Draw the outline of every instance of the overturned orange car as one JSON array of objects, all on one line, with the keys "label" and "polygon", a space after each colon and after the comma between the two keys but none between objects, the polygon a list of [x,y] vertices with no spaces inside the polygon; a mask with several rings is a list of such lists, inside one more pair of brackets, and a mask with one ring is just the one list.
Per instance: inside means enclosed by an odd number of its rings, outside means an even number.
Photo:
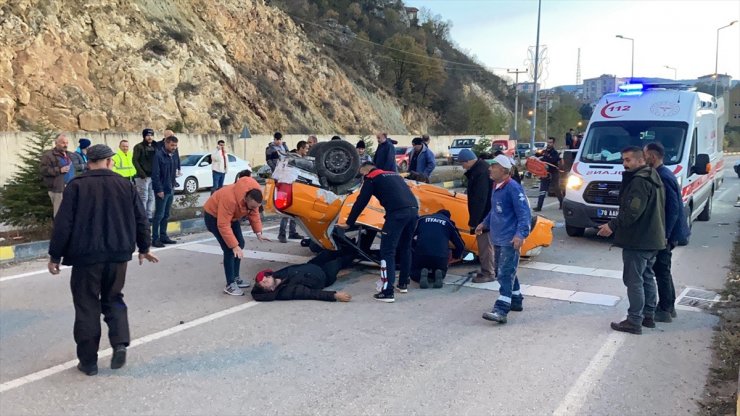
[{"label": "overturned orange car", "polygon": [[[344,224],[359,194],[360,179],[356,178],[359,167],[359,159],[353,145],[344,141],[330,141],[314,145],[307,158],[287,157],[280,161],[271,179],[266,182],[265,194],[267,202],[266,210],[293,218],[309,236],[314,244],[326,250],[339,250],[346,240],[343,232],[334,225]],[[407,180],[407,184],[419,203],[419,215],[432,214],[441,209],[449,210],[453,221],[457,224],[467,251],[477,255],[478,250],[475,238],[466,227],[468,222],[467,195],[428,184]],[[552,243],[553,222],[541,216],[533,216],[531,232],[520,250],[521,256],[535,256]],[[355,223],[366,230],[377,232],[383,228],[385,211],[374,196]]]}]

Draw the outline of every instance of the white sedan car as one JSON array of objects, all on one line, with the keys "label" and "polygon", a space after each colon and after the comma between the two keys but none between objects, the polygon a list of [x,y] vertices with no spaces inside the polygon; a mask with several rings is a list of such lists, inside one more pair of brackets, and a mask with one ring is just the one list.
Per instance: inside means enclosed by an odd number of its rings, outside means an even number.
[{"label": "white sedan car", "polygon": [[[180,157],[182,175],[176,179],[177,185],[174,191],[191,194],[202,188],[212,188],[213,182],[211,164],[211,154],[200,153],[194,154],[184,155]],[[252,170],[249,162],[236,157],[232,154],[228,154],[228,167],[224,182],[224,186],[235,182],[236,173],[246,169]]]}]

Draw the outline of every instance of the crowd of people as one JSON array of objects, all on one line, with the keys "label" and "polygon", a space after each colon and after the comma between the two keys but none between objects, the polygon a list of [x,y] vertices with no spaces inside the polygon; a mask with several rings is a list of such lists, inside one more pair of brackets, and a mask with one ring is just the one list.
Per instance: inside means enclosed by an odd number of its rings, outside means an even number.
[{"label": "crowd of people", "polygon": [[[75,152],[68,151],[69,139],[60,133],[53,148],[42,155],[39,168],[54,208],[54,227],[49,249],[49,273],[59,274],[61,264],[72,266],[71,287],[75,309],[74,337],[77,345],[78,369],[89,376],[97,373],[97,353],[101,336],[100,313],[105,317],[113,353],[110,368],[120,368],[126,363],[126,350],[130,341],[126,306],[122,293],[128,263],[137,247],[139,262],[159,262],[150,248],[177,243],[167,235],[167,225],[180,165],[177,136],[166,130],[162,141],[154,141],[154,130],[147,128],[142,131],[142,141],[131,148],[126,139],[121,141],[117,152],[102,144],[92,145],[89,139],[81,139]],[[614,243],[623,249],[623,279],[629,298],[628,318],[610,325],[614,330],[640,334],[643,327],[654,327],[656,322],[670,322],[676,315],[673,305],[675,296],[671,273],[672,250],[689,236],[679,188],[674,175],[663,164],[664,149],[659,143],[651,143],[643,149],[632,147],[622,150],[624,171],[618,217],[598,229],[598,236],[614,236]],[[336,227],[351,229],[373,196],[386,211],[380,247],[381,278],[374,299],[387,303],[395,303],[395,292],[407,293],[411,279],[419,283],[421,289],[442,287],[451,260],[460,259],[465,249],[459,231],[446,209],[420,217],[418,202],[397,170],[393,140],[384,133],[377,133],[378,149],[371,158],[363,141],[356,143],[363,185],[345,223]],[[511,311],[523,311],[523,299],[517,274],[520,247],[529,234],[532,214],[513,159],[499,153],[489,163],[466,148],[458,156],[467,177],[468,232],[476,236],[481,266],[473,278],[473,283],[500,282],[499,294],[490,311],[483,312],[482,319],[505,324]],[[270,241],[262,235],[260,209],[264,199],[261,187],[248,171],[240,172],[234,184],[222,184],[229,165],[224,142],[220,140],[211,158],[214,188],[204,207],[204,222],[223,250],[224,293],[243,297],[251,279],[242,279],[239,272],[245,241],[240,222],[246,218],[260,243]],[[347,292],[324,290],[336,281],[337,273],[345,263],[340,254],[322,254],[307,264],[290,266],[276,271],[264,270],[256,275],[251,293],[256,301],[304,299],[347,302],[352,298]],[[428,181],[435,164],[427,136],[413,139],[410,169],[416,180]],[[303,158],[318,141],[315,135],[301,141],[290,151],[277,132],[265,152],[267,165],[274,170],[279,160],[290,153]],[[540,210],[550,181],[558,182],[558,155],[551,137],[541,159],[548,164],[547,176],[542,178],[536,211]],[[280,242],[302,238],[291,219],[282,218],[278,238]]]}]

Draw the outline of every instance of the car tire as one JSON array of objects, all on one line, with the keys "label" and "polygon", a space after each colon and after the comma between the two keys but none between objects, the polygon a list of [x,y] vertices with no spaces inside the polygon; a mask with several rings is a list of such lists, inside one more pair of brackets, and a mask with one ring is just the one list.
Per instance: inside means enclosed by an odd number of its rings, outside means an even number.
[{"label": "car tire", "polygon": [[327,182],[333,185],[340,185],[348,182],[355,178],[359,170],[360,163],[359,156],[354,145],[344,140],[333,140],[333,141],[318,143],[310,148],[309,155],[315,158],[316,173],[321,177],[325,178]]},{"label": "car tire", "polygon": [[705,204],[704,208],[697,218],[698,221],[709,221],[711,217],[713,201],[713,189],[712,192],[709,197],[706,204]]},{"label": "car tire", "polygon": [[186,194],[190,194],[194,193],[199,189],[199,185],[197,180],[198,179],[192,176],[188,176],[185,180],[183,184],[183,193]]},{"label": "car tire", "polygon": [[399,166],[399,172],[406,172],[408,168],[406,161],[402,161],[400,165]]},{"label": "car tire", "polygon": [[581,237],[583,236],[585,232],[585,228],[577,227],[567,225],[565,226],[567,235],[573,237]]}]

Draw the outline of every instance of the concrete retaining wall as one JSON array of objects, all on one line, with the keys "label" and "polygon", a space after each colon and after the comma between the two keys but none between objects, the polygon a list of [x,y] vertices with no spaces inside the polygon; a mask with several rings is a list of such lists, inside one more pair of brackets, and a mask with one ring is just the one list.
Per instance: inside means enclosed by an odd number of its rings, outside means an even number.
[{"label": "concrete retaining wall", "polygon": [[[179,141],[180,154],[184,155],[189,153],[213,151],[218,140],[226,141],[229,151],[237,156],[250,161],[251,166],[258,166],[265,163],[264,151],[266,146],[273,139],[271,134],[255,134],[251,139],[243,140],[238,138],[238,134],[228,135],[206,134],[177,134]],[[18,154],[23,151],[29,139],[33,136],[33,132],[0,132],[0,186],[4,185],[17,170]],[[66,133],[70,140],[70,147],[72,151],[76,148],[79,138],[88,137],[95,144],[104,143],[117,150],[119,142],[124,139],[129,141],[133,145],[141,141],[142,137],[139,132],[131,133],[96,133],[76,132],[78,133]],[[430,149],[436,154],[445,154],[452,139],[462,137],[475,137],[474,136],[439,136],[431,138]],[[285,134],[284,139],[290,148],[294,148],[298,141],[307,139],[307,135]],[[393,139],[398,140],[399,145],[410,145],[413,135],[390,135]],[[361,136],[355,135],[350,135],[342,137],[353,143],[357,142]],[[508,138],[508,136],[486,136],[491,140]],[[320,141],[325,141],[329,139],[330,135],[319,135]],[[373,134],[372,140],[376,141]]]}]

